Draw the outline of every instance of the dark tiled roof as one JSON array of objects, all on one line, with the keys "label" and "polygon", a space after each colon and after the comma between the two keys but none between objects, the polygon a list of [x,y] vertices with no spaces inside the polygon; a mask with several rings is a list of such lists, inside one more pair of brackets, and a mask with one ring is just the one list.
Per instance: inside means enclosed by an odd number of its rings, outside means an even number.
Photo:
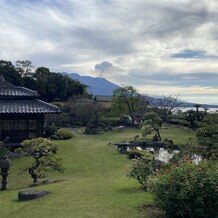
[{"label": "dark tiled roof", "polygon": [[0,87],[0,98],[1,96],[4,97],[23,97],[38,96],[37,92],[23,87],[14,86],[16,87],[12,87],[4,88]]},{"label": "dark tiled roof", "polygon": [[37,92],[29,89],[27,88],[16,86],[12,84],[5,81],[2,75],[0,75],[0,97],[25,97],[38,96]]},{"label": "dark tiled roof", "polygon": [[106,95],[95,95],[94,99],[93,100],[100,102],[110,102],[112,100],[112,96]]},{"label": "dark tiled roof", "polygon": [[3,76],[1,74],[0,76],[0,88],[11,88],[15,87],[13,84],[6,82]]},{"label": "dark tiled roof", "polygon": [[51,104],[44,102],[40,100],[36,99],[37,100],[0,100],[0,114],[20,113],[59,113],[60,111],[57,107]]}]

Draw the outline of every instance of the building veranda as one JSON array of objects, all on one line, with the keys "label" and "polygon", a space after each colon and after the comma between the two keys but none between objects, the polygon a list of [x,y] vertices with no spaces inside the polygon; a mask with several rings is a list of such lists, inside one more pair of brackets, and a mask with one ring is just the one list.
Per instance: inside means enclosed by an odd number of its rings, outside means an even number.
[{"label": "building veranda", "polygon": [[25,139],[28,139],[43,136],[44,122],[44,115],[48,113],[59,113],[60,111],[57,107],[53,105],[40,100],[37,98],[39,97],[37,92],[23,87],[12,85],[14,84],[8,83],[0,74],[0,141],[4,141],[8,144],[15,146],[17,145]]}]

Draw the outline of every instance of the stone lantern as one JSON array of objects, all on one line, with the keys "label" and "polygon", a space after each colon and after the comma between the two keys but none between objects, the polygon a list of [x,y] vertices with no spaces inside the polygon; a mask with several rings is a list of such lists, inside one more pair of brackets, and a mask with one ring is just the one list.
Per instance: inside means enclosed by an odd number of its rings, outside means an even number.
[{"label": "stone lantern", "polygon": [[2,185],[1,190],[5,190],[7,187],[7,182],[8,184],[7,178],[9,174],[9,169],[11,165],[11,160],[7,157],[9,156],[5,155],[0,159],[0,163],[1,173],[0,173],[2,176]]}]

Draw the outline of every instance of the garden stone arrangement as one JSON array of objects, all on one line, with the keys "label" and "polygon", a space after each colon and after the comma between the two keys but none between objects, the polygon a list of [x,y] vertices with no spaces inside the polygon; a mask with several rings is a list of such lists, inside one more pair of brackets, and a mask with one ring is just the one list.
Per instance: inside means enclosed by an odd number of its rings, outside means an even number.
[{"label": "garden stone arrangement", "polygon": [[[121,153],[124,154],[133,151],[135,151],[135,158],[138,158],[140,154],[140,151],[147,151],[153,154],[155,159],[160,161],[164,163],[168,163],[173,157],[176,154],[180,153],[180,151],[179,146],[174,144],[173,142],[169,141],[167,143],[163,142],[158,142],[138,141],[131,141],[129,142],[123,141],[114,144],[115,148]],[[201,160],[202,162],[202,156],[200,155],[195,154],[191,154],[190,158],[191,158],[193,163],[198,164]]]}]

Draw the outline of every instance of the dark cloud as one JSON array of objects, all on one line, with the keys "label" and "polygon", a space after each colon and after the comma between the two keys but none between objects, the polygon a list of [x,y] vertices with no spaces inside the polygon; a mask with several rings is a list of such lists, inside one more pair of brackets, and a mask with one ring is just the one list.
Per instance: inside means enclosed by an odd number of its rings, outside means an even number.
[{"label": "dark cloud", "polygon": [[190,59],[188,58],[201,59],[217,59],[218,57],[218,56],[214,55],[207,54],[207,52],[202,50],[194,50],[186,49],[178,53],[173,54],[169,57],[174,58],[185,58]]},{"label": "dark cloud", "polygon": [[212,13],[208,5],[205,1],[198,1],[192,0],[187,3],[183,2],[174,2],[170,4],[165,5],[158,2],[159,4],[151,3],[150,8],[153,12],[156,12],[157,16],[156,22],[152,24],[145,27],[143,33],[146,36],[152,36],[159,39],[168,37],[173,38],[177,36],[184,37],[192,36],[192,35],[198,28],[202,26],[206,23],[215,22],[218,18],[218,13]]}]

